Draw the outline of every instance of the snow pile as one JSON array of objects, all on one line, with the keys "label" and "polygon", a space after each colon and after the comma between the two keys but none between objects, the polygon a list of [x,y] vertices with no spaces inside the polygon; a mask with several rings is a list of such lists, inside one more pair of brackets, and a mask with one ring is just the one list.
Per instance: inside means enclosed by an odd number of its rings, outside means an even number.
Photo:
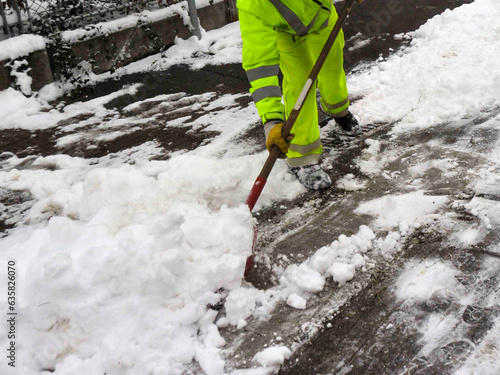
[{"label": "snow pile", "polygon": [[[326,274],[330,276],[331,274],[333,281],[338,282],[339,286],[343,286],[346,282],[352,280],[355,274],[355,264],[349,264],[334,262],[328,269]],[[365,262],[364,257],[363,259],[362,255],[358,262],[359,266],[357,267],[362,267]],[[355,262],[359,259],[353,260]],[[360,254],[355,254],[358,255]]]},{"label": "snow pile", "polygon": [[361,226],[357,234],[349,237],[342,235],[329,246],[322,247],[312,256],[301,264],[291,264],[284,271],[280,278],[277,286],[264,291],[249,287],[233,290],[226,299],[226,311],[228,322],[235,326],[241,326],[242,321],[253,315],[257,317],[266,317],[279,302],[284,301],[290,306],[297,309],[306,309],[307,301],[315,293],[322,291],[329,277],[341,287],[347,282],[354,278],[356,270],[364,270],[369,260],[367,253],[372,247],[372,240],[376,239],[371,229],[365,226]]},{"label": "snow pile", "polygon": [[19,269],[19,311],[27,325],[20,330],[23,356],[34,360],[21,363],[25,374],[38,373],[42,368],[55,369],[55,374],[82,373],[113,373],[142,374],[149,372],[182,373],[185,366],[195,358],[207,374],[221,374],[225,368],[219,352],[224,343],[214,323],[217,312],[206,307],[220,301],[222,295],[215,292],[221,288],[228,290],[239,288],[247,257],[250,253],[253,237],[252,218],[246,205],[230,208],[223,205],[219,209],[211,210],[206,205],[180,201],[166,192],[157,178],[148,176],[133,167],[87,169],[89,161],[61,156],[38,159],[37,168],[50,167],[55,170],[40,169],[0,172],[1,185],[13,188],[29,188],[37,202],[30,212],[31,221],[40,220],[49,212],[53,215],[47,223],[17,230],[0,240],[3,256],[16,259]]},{"label": "snow pile", "polygon": [[18,127],[22,125],[22,121],[18,121],[21,119],[25,119],[34,116],[39,118],[43,117],[51,123],[54,122],[52,118],[48,118],[47,114],[42,114],[41,110],[48,107],[33,97],[29,98],[22,93],[12,88],[9,88],[0,92],[0,101],[2,105],[0,108],[0,129],[4,129],[14,127]]},{"label": "snow pile", "polygon": [[413,39],[409,48],[392,56],[363,73],[349,77],[350,93],[354,96],[364,98],[353,104],[352,111],[361,117],[364,123],[400,121],[394,131],[402,131],[415,127],[425,127],[456,120],[468,116],[476,116],[486,107],[498,105],[500,101],[500,65],[497,60],[500,53],[500,8],[497,0],[476,0],[472,4],[468,4],[434,17],[416,31],[410,34]]},{"label": "snow pile", "polygon": [[252,315],[257,299],[261,292],[253,288],[240,288],[231,292],[228,296],[225,303],[226,314],[226,318],[230,324],[241,327],[245,325],[244,321]]},{"label": "snow pile", "polygon": [[349,237],[342,235],[329,246],[322,247],[306,261],[299,265],[289,265],[280,280],[281,285],[286,285],[289,291],[292,291],[300,296],[307,298],[309,293],[316,293],[322,290],[324,286],[326,278],[330,277],[341,286],[353,279],[355,273],[355,269],[361,269],[365,264],[367,259],[365,255],[372,247],[372,241],[375,237],[371,229],[365,226],[361,226],[357,234]]},{"label": "snow pile", "polygon": [[26,35],[21,35],[1,41],[0,42],[0,61],[8,60],[12,60],[22,56],[26,56],[36,51],[45,49],[45,42],[43,37],[36,35],[28,34],[24,34]]}]

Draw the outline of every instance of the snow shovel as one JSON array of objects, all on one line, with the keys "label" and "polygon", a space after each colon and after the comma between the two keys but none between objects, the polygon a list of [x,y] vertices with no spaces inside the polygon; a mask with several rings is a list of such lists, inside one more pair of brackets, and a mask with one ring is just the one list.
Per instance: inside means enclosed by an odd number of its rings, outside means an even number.
[{"label": "snow shovel", "polygon": [[[342,10],[339,15],[335,25],[322,50],[293,108],[282,129],[282,136],[285,140],[289,135],[311,89],[316,87],[315,83],[319,73],[338,35],[346,20],[351,9],[355,2],[361,3],[364,0],[347,0]],[[266,183],[272,169],[281,152],[278,147],[274,145],[264,165],[251,190],[246,202],[251,212],[252,211]],[[247,258],[245,271],[246,276],[253,266],[257,235],[256,227],[254,227],[254,238],[252,248],[252,255]]]}]

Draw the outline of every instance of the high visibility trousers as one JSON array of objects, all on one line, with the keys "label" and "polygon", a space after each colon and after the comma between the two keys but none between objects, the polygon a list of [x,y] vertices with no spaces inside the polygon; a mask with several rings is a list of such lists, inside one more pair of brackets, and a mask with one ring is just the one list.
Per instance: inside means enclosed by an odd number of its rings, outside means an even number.
[{"label": "high visibility trousers", "polygon": [[[279,32],[277,41],[280,60],[280,69],[283,75],[283,95],[285,106],[286,118],[290,114],[303,87],[338,17],[333,11],[327,27],[302,37],[298,37],[284,32]],[[320,91],[322,108],[333,117],[341,117],[347,115],[349,104],[345,73],[343,67],[343,58],[344,36],[341,30],[321,70],[317,80],[317,86]],[[305,101],[302,109],[292,130],[295,135],[287,155],[288,164],[293,167],[317,164],[321,156],[322,150],[318,120],[318,110],[316,100],[316,90],[312,89]]]}]

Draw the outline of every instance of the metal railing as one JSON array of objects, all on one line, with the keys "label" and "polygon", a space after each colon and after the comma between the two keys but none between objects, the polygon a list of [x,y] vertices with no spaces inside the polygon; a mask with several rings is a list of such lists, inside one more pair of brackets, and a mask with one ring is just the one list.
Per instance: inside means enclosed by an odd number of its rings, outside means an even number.
[{"label": "metal railing", "polygon": [[[58,21],[53,23],[60,31],[71,30],[106,21],[113,20],[144,10],[154,10],[177,3],[183,0],[0,0],[0,29],[3,29],[4,34],[8,37],[28,32],[38,34],[49,19]],[[191,10],[195,0],[188,0]]]},{"label": "metal railing", "polygon": [[23,17],[23,13],[26,8],[26,0],[0,0],[0,25],[3,30],[4,34],[11,37],[14,33],[14,28],[18,28],[18,33],[23,33],[25,28],[24,24],[26,17]]}]

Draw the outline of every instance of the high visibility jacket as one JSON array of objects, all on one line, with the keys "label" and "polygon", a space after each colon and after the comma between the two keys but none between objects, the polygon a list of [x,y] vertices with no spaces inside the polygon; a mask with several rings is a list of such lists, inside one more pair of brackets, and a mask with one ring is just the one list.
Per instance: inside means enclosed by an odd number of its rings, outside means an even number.
[{"label": "high visibility jacket", "polygon": [[284,107],[281,101],[282,95],[278,80],[279,62],[277,43],[277,34],[283,32],[300,37],[328,26],[330,13],[336,11],[330,0],[237,0],[243,45],[243,65],[251,85],[250,91],[252,95],[263,123],[273,119],[284,120]]}]

